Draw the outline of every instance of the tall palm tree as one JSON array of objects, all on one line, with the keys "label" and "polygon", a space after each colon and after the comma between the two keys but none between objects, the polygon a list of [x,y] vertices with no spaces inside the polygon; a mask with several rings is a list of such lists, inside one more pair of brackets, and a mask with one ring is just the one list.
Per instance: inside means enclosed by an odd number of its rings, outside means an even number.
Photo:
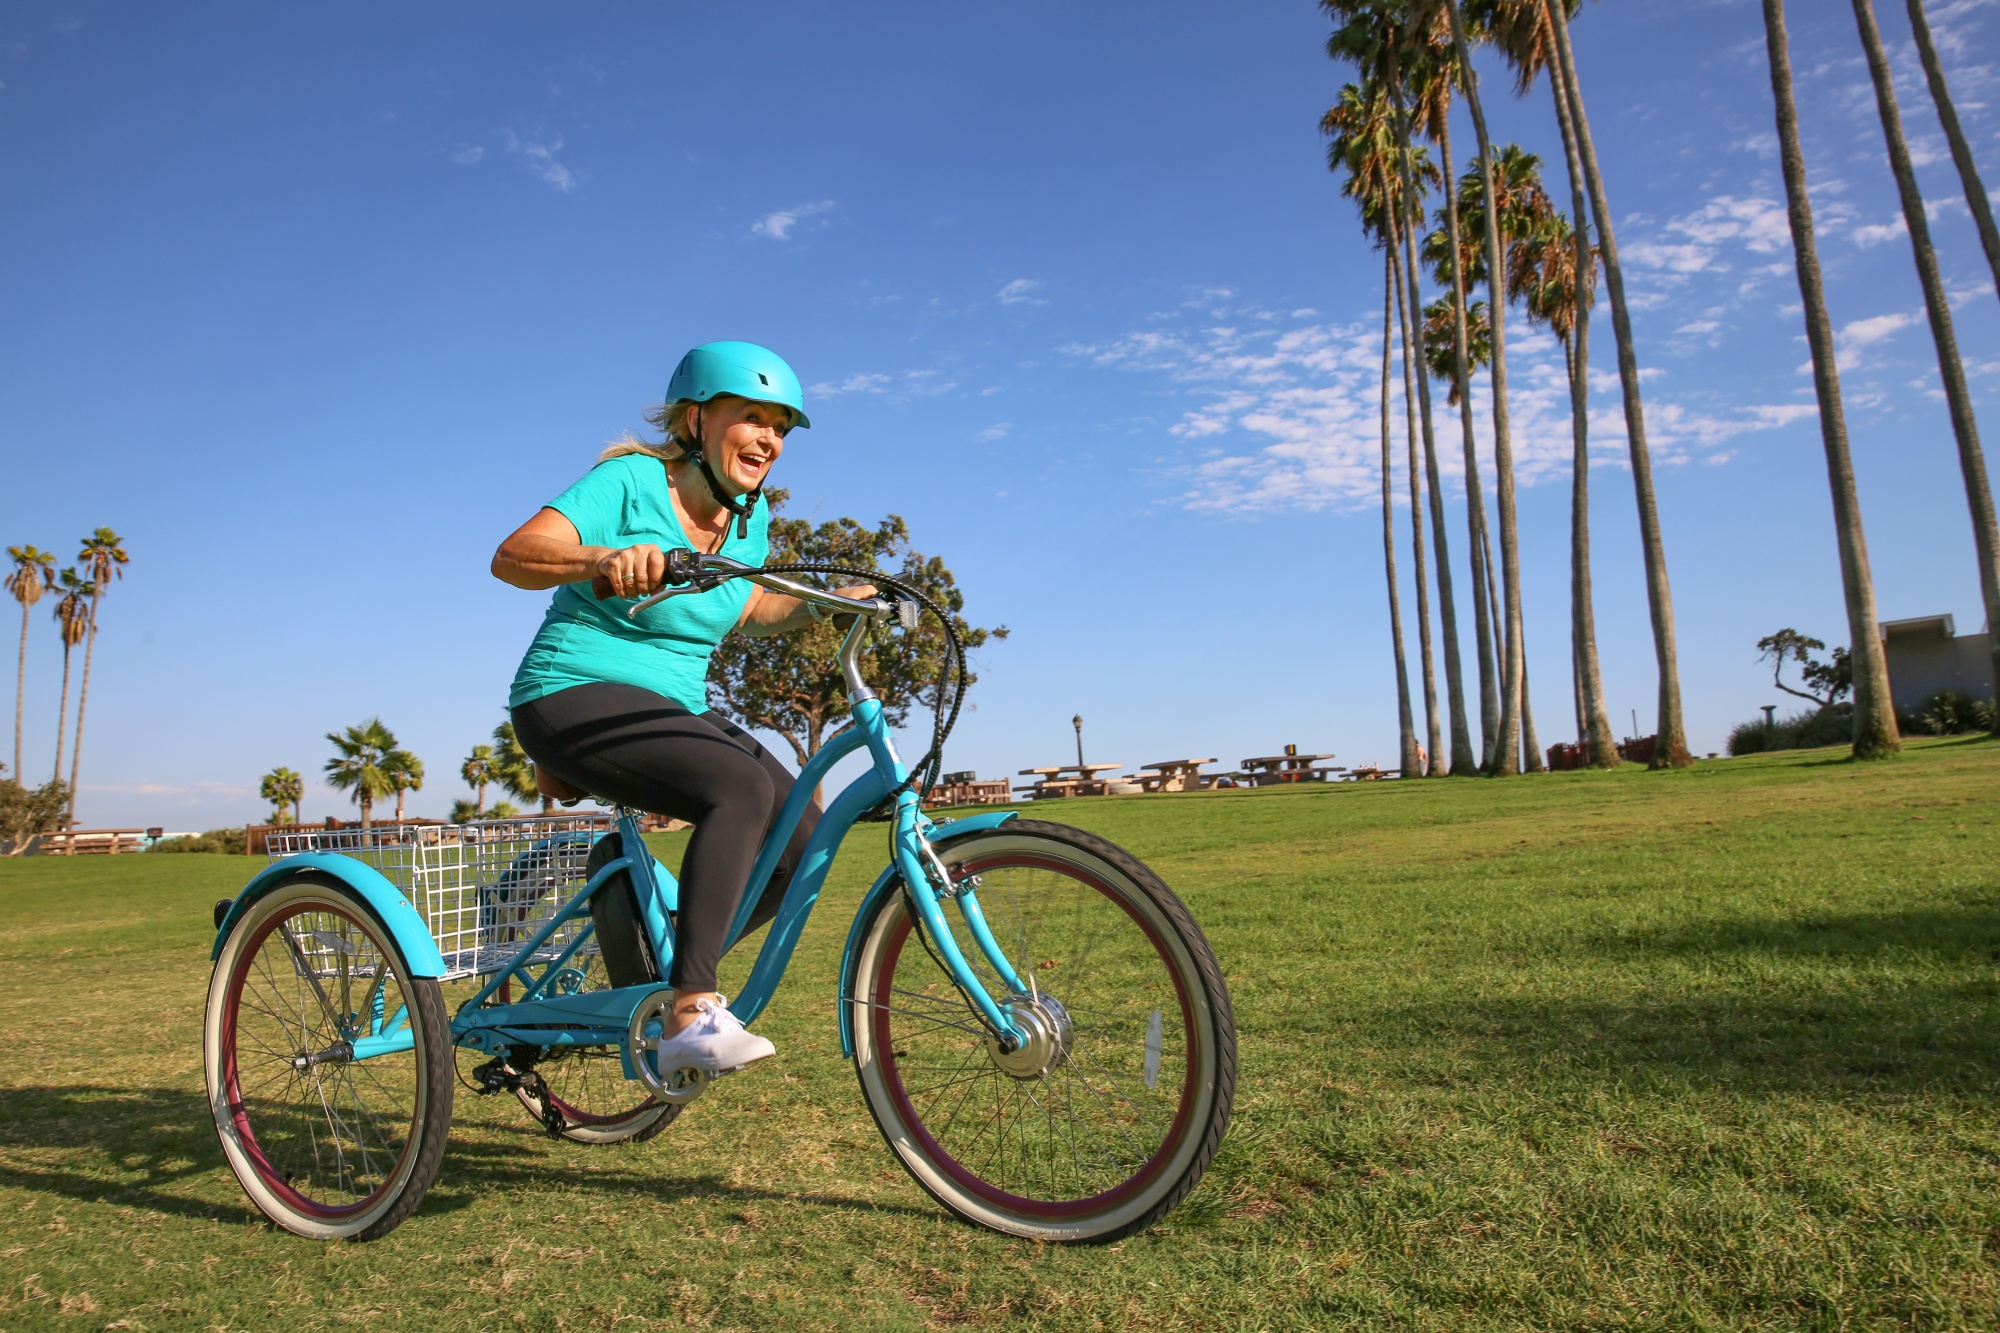
[{"label": "tall palm tree", "polygon": [[[1420,413],[1425,477],[1436,555],[1440,625],[1443,639],[1451,748],[1448,762],[1433,737],[1430,776],[1477,772],[1467,718],[1452,566],[1433,416],[1429,364],[1421,328],[1424,307],[1420,291],[1422,268],[1417,254],[1423,219],[1418,164],[1423,161],[1423,150],[1413,147],[1413,119],[1431,141],[1447,140],[1451,93],[1449,41],[1436,19],[1404,31],[1406,49],[1392,54],[1391,85],[1395,98],[1403,166],[1405,207],[1399,220],[1402,237],[1401,265],[1407,277],[1409,326],[1404,329],[1405,347],[1416,346],[1415,377]],[[1448,158],[1443,171],[1425,165],[1422,180],[1445,185],[1449,179]]]},{"label": "tall palm tree", "polygon": [[88,693],[98,627],[99,604],[112,579],[121,578],[129,558],[118,535],[109,527],[99,527],[83,541],[78,561],[88,575],[93,590],[90,595],[86,652],[71,759],[70,793],[67,817],[69,824],[74,825],[78,777]]},{"label": "tall palm tree", "polygon": [[495,759],[494,780],[508,793],[524,801],[539,801],[543,813],[548,813],[553,805],[552,799],[541,792],[535,779],[535,764],[518,741],[513,724],[510,719],[496,727],[493,734]]},{"label": "tall palm tree", "polygon": [[301,823],[300,812],[304,788],[302,776],[287,767],[280,766],[263,776],[260,785],[260,795],[273,806],[271,823],[278,824],[287,822],[285,808],[288,804],[292,807],[290,823]]},{"label": "tall palm tree", "polygon": [[1401,255],[1404,228],[1396,222],[1393,243],[1389,246],[1390,265],[1401,343],[1407,450],[1407,470],[1412,511],[1413,558],[1420,650],[1420,674],[1426,718],[1426,746],[1418,768],[1419,777],[1439,771],[1443,753],[1432,643],[1421,480],[1423,473],[1419,458],[1420,436],[1415,389],[1415,365],[1419,359],[1415,352],[1409,297]]},{"label": "tall palm tree", "polygon": [[480,744],[474,746],[461,767],[461,779],[475,789],[476,797],[472,812],[473,818],[482,817],[484,813],[486,787],[496,781],[495,754],[492,745]]},{"label": "tall palm tree", "polygon": [[1343,87],[1333,107],[1322,117],[1322,130],[1330,137],[1327,152],[1329,168],[1347,173],[1341,191],[1355,201],[1361,212],[1363,229],[1384,251],[1384,304],[1380,406],[1384,552],[1397,697],[1401,772],[1408,777],[1420,776],[1401,612],[1393,515],[1394,496],[1390,386],[1394,340],[1395,253],[1390,222],[1402,184],[1393,164],[1397,150],[1379,86],[1364,90],[1351,83]]},{"label": "tall palm tree", "polygon": [[421,790],[423,785],[424,767],[420,759],[411,753],[401,749],[393,749],[385,756],[384,765],[390,776],[396,800],[395,819],[399,824],[405,819],[405,798],[408,791]]},{"label": "tall palm tree", "polygon": [[[1390,269],[1409,289],[1398,288],[1397,308],[1404,311],[1406,425],[1410,433],[1413,542],[1428,744],[1428,773],[1440,777],[1462,762],[1470,772],[1472,760],[1464,696],[1447,532],[1444,526],[1442,486],[1437,463],[1427,365],[1420,353],[1411,367],[1411,326],[1421,305],[1414,239],[1421,216],[1422,182],[1440,178],[1412,142],[1411,103],[1424,116],[1443,115],[1438,99],[1448,97],[1444,80],[1432,76],[1434,64],[1412,40],[1396,8],[1351,0],[1322,0],[1322,8],[1343,22],[1326,40],[1329,56],[1355,64],[1372,94],[1388,98],[1397,190],[1390,200],[1383,239],[1397,254]],[[1447,762],[1440,725],[1430,624],[1428,559],[1420,485],[1429,491],[1432,537],[1436,544],[1440,620],[1444,634],[1445,674],[1453,757]],[[1424,465],[1420,474],[1415,457],[1421,438]]]},{"label": "tall palm tree", "polygon": [[1833,502],[1849,628],[1854,700],[1854,756],[1871,759],[1900,750],[1882,640],[1878,636],[1874,591],[1841,399],[1831,323],[1824,296],[1793,94],[1783,0],[1763,0],[1767,45],[1788,211]]},{"label": "tall palm tree", "polygon": [[2000,291],[2000,231],[1996,226],[1990,202],[1958,117],[1929,27],[1922,0],[1905,0],[1914,36],[1932,96],[1963,186],[1964,193],[1995,281],[1996,291]]},{"label": "tall palm tree", "polygon": [[1514,484],[1505,345],[1503,235],[1493,177],[1494,159],[1463,18],[1456,0],[1444,0],[1458,66],[1459,81],[1474,125],[1484,197],[1492,354],[1489,371],[1494,435],[1494,455],[1504,607],[1499,731],[1488,771],[1509,776],[1520,771],[1522,676],[1521,594],[1518,531]]},{"label": "tall palm tree", "polygon": [[325,763],[324,769],[328,783],[339,790],[350,791],[360,808],[363,831],[371,829],[373,802],[398,791],[389,756],[398,751],[396,738],[377,717],[357,726],[350,726],[343,732],[327,733],[327,739],[335,745],[336,755]]},{"label": "tall palm tree", "polygon": [[1646,435],[1638,365],[1610,208],[1596,155],[1578,78],[1566,20],[1551,24],[1557,67],[1589,196],[1610,307],[1636,500],[1659,679],[1657,738],[1652,767],[1680,767],[1694,762],[1686,744],[1678,676],[1677,643],[1671,593]]},{"label": "tall palm tree", "polygon": [[[1971,515],[1995,679],[2000,681],[2000,532],[1971,397],[1954,330],[1950,306],[1928,228],[1927,216],[1902,128],[1890,67],[1870,0],[1852,0],[1876,95],[1878,108],[1924,297]],[[1996,715],[1993,732],[2000,736],[2000,715]]]},{"label": "tall palm tree", "polygon": [[80,577],[74,568],[65,568],[56,581],[64,592],[53,609],[64,651],[64,668],[59,707],[55,762],[52,780],[60,780],[61,774],[73,647],[85,639],[88,631],[90,601],[96,592],[92,583]]},{"label": "tall palm tree", "polygon": [[26,647],[29,630],[31,609],[54,584],[54,555],[31,545],[8,547],[8,555],[14,563],[14,569],[4,579],[5,589],[22,607],[22,625],[17,673],[17,702],[12,771],[19,781],[22,777],[22,743],[24,712]]}]

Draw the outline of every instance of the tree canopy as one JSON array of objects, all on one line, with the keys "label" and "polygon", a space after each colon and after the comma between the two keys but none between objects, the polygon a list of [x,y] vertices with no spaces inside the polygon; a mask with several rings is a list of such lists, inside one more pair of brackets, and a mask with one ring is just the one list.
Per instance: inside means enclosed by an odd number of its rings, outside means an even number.
[{"label": "tree canopy", "polygon": [[[818,750],[830,729],[850,711],[833,660],[844,631],[830,619],[795,633],[761,638],[732,633],[715,654],[708,685],[709,705],[744,725],[778,733],[790,743],[801,766]],[[893,513],[871,528],[846,516],[816,525],[807,519],[776,516],[787,494],[775,489],[765,492],[772,509],[769,563],[816,562],[890,574],[915,587],[948,611],[961,643],[968,651],[1007,635],[1006,628],[976,628],[962,617],[963,597],[944,561],[912,549],[904,520]],[[861,657],[864,677],[877,692],[889,723],[902,726],[914,704],[936,705],[935,692],[945,649],[943,630],[928,614],[915,632],[876,630]],[[968,665],[965,687],[977,679]]]}]

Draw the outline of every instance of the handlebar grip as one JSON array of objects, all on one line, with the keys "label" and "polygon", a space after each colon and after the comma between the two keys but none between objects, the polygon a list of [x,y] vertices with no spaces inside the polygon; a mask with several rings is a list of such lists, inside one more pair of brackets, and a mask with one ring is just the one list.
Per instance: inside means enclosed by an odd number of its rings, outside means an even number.
[{"label": "handlebar grip", "polygon": [[614,596],[614,589],[607,576],[600,574],[593,577],[591,581],[592,594],[599,600],[609,599]]}]

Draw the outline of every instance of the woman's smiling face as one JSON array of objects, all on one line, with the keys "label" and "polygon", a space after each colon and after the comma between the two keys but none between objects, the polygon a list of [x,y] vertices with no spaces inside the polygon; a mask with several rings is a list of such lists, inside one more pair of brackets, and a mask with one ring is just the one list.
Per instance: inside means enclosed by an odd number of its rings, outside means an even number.
[{"label": "woman's smiling face", "polygon": [[735,496],[761,488],[784,448],[784,438],[793,425],[793,413],[783,405],[720,394],[700,409],[702,430],[710,465],[715,474]]}]

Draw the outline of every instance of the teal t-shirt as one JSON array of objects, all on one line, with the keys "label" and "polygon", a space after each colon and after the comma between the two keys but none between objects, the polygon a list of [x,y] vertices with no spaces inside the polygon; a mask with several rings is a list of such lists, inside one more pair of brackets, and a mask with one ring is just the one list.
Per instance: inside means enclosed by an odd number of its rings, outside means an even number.
[{"label": "teal t-shirt", "polygon": [[[662,694],[694,713],[707,712],[705,678],[712,653],[740,618],[754,585],[737,578],[704,593],[674,597],[628,620],[626,611],[637,599],[594,597],[589,581],[558,587],[541,625],[517,671],[509,696],[509,708],[578,685],[597,682],[630,684]],[[674,512],[664,464],[658,458],[634,454],[603,461],[547,505],[570,519],[584,545],[620,547],[649,543],[664,549],[691,547]],[[759,497],[745,538],[737,539],[734,519],[719,553],[751,565],[764,564],[768,551],[769,506]]]}]

